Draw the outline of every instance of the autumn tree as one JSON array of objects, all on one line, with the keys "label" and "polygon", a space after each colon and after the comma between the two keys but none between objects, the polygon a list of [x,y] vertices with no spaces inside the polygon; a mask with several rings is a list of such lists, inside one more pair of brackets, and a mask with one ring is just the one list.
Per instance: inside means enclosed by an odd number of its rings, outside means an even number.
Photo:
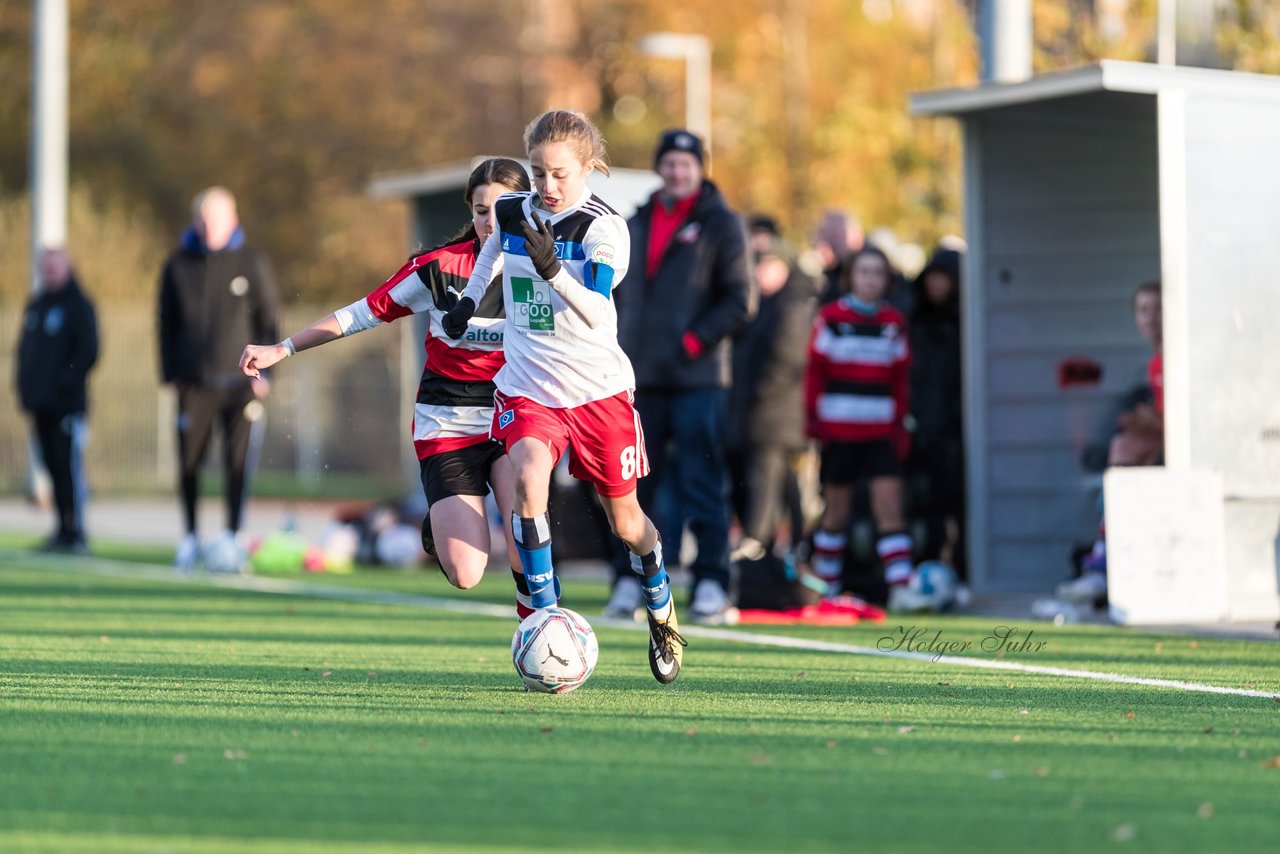
[{"label": "autumn tree", "polygon": [[[316,0],[303,4],[254,0],[155,4],[142,0],[115,0],[111,3],[72,2],[70,28],[70,154],[72,183],[91,188],[91,196],[112,207],[143,208],[162,228],[169,245],[189,218],[189,199],[204,185],[223,183],[237,194],[247,231],[276,258],[288,294],[325,298],[370,287],[406,249],[403,206],[369,199],[363,189],[371,174],[471,156],[480,151],[517,153],[524,114],[541,102],[541,91],[523,85],[519,59],[506,48],[519,42],[522,2],[509,0],[477,6],[452,2]],[[15,117],[0,128],[0,193],[19,193],[26,182],[30,18],[28,3],[0,6],[0,70],[11,84],[0,90],[3,115]]]},{"label": "autumn tree", "polygon": [[[906,104],[912,91],[973,84],[978,74],[972,0],[607,0],[497,0],[477,5],[444,0],[221,0],[217,3],[70,0],[71,178],[76,191],[72,235],[116,233],[95,223],[126,222],[141,235],[124,257],[150,258],[172,244],[189,217],[188,200],[200,187],[221,182],[237,193],[250,236],[274,255],[289,297],[332,301],[369,288],[405,252],[405,206],[369,198],[364,190],[370,175],[488,154],[520,154],[523,124],[547,106],[582,108],[603,125],[616,165],[648,169],[657,133],[684,120],[683,64],[642,55],[636,45],[643,34],[666,30],[707,35],[713,48],[713,176],[738,208],[772,213],[801,241],[824,207],[848,207],[869,227],[887,226],[924,245],[960,227],[959,138],[954,121],[911,118]],[[1152,53],[1156,0],[1036,0],[1035,9],[1036,70],[1048,71],[1104,57],[1139,59]],[[0,101],[0,215],[10,222],[21,208],[27,178],[31,3],[0,3]],[[1280,71],[1280,11],[1267,0],[1221,0],[1218,36],[1222,52],[1236,68]],[[0,239],[0,275],[23,283],[26,246],[11,228]],[[122,294],[135,297],[153,287],[154,270],[126,270],[124,259],[104,260]],[[97,241],[93,251],[110,253],[111,242]]]}]

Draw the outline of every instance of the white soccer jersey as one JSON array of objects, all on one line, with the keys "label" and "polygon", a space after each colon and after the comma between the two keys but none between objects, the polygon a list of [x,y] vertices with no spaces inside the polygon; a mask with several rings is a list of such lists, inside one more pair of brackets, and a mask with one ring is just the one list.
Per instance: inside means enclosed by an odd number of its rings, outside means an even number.
[{"label": "white soccer jersey", "polygon": [[[607,398],[635,387],[632,366],[617,341],[617,312],[610,293],[625,277],[630,256],[630,239],[625,221],[588,189],[574,205],[555,215],[534,207],[532,192],[504,194],[495,205],[498,229],[484,245],[464,294],[477,304],[495,274],[502,272],[504,306],[507,318],[504,345],[506,361],[494,380],[503,395],[526,397],[551,408],[568,408]],[[526,251],[522,221],[537,222],[535,217],[550,220],[562,269],[552,283],[539,277]]]}]

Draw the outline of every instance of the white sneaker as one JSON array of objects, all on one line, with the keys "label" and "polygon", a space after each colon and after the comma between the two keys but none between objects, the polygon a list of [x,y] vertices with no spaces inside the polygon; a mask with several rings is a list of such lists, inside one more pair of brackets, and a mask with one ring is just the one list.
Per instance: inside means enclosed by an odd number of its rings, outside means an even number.
[{"label": "white sneaker", "polygon": [[1080,622],[1080,615],[1078,607],[1075,603],[1068,602],[1053,598],[1040,598],[1033,602],[1031,608],[1031,614],[1033,618],[1052,621],[1056,625],[1061,625]]},{"label": "white sneaker", "polygon": [[729,625],[736,624],[739,611],[731,606],[725,588],[716,581],[704,578],[697,583],[689,610],[689,617],[692,622],[705,625]]},{"label": "white sneaker", "polygon": [[639,579],[633,573],[618,578],[614,585],[611,596],[603,612],[603,616],[610,618],[639,621],[644,606],[643,593]]},{"label": "white sneaker", "polygon": [[1078,604],[1090,604],[1106,596],[1107,590],[1106,575],[1098,572],[1085,572],[1080,577],[1056,586],[1055,597],[1060,600]]},{"label": "white sneaker", "polygon": [[247,554],[240,545],[234,533],[230,531],[226,531],[207,544],[203,550],[202,559],[205,568],[209,573],[224,574],[242,574],[247,568]]},{"label": "white sneaker", "polygon": [[177,546],[173,565],[175,570],[180,573],[188,573],[194,571],[200,559],[201,547],[198,538],[192,532],[184,537]]},{"label": "white sneaker", "polygon": [[908,584],[899,584],[891,586],[887,603],[888,612],[897,614],[933,612],[937,609],[937,603],[934,597],[912,589]]},{"label": "white sneaker", "polygon": [[763,543],[751,537],[743,537],[739,542],[730,555],[730,561],[735,563],[743,560],[751,562],[757,561],[766,556],[767,550]]}]

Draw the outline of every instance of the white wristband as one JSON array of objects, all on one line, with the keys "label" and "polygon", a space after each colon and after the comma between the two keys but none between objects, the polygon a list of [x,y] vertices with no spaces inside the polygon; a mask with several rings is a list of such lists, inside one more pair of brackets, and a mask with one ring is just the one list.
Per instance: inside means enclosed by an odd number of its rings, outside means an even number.
[{"label": "white wristband", "polygon": [[281,346],[285,349],[287,356],[291,356],[296,354],[296,350],[291,337],[288,337],[281,342]]}]

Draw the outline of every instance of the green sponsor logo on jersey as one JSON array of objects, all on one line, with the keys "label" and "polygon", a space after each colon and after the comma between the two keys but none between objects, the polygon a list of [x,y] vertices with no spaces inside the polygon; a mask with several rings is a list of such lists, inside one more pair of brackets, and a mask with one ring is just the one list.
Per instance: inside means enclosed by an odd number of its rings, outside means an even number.
[{"label": "green sponsor logo on jersey", "polygon": [[511,276],[511,285],[514,310],[512,319],[516,327],[524,329],[531,333],[554,333],[555,328],[553,307],[550,296],[550,286],[546,282],[527,277]]}]

